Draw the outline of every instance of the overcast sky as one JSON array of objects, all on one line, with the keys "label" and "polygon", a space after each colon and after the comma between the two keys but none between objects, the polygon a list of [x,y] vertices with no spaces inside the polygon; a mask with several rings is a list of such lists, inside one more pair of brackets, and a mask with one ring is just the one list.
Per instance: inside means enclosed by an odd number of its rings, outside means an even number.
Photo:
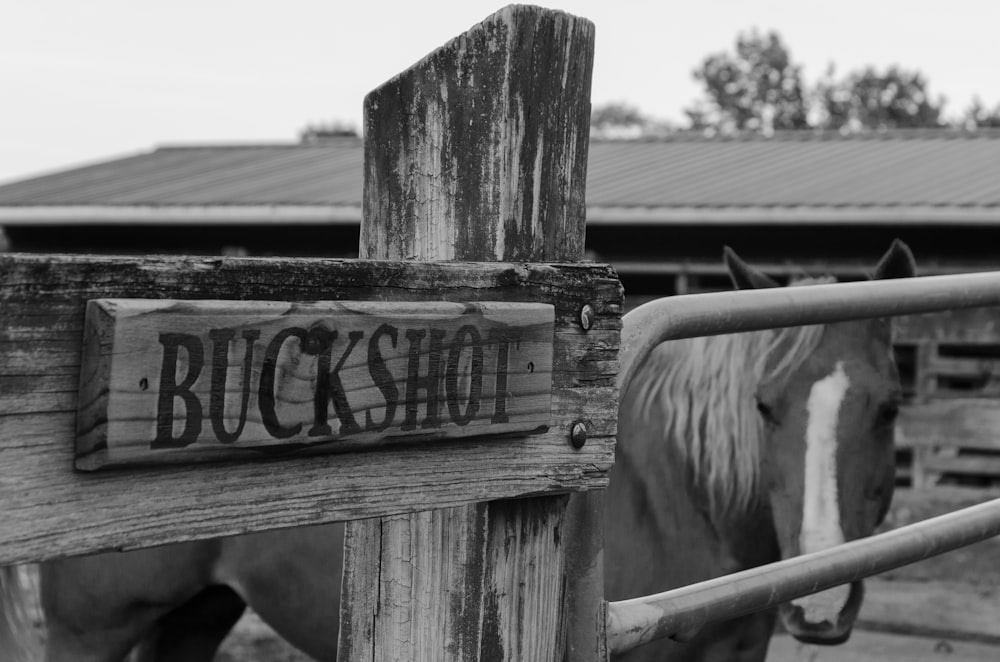
[{"label": "overcast sky", "polygon": [[[294,141],[303,125],[338,120],[361,127],[362,97],[369,91],[506,4],[481,0],[367,1],[320,0],[25,0],[8,2],[0,12],[0,182],[152,149],[159,144]],[[811,85],[832,61],[841,73],[869,64],[883,68],[894,63],[922,71],[929,78],[931,94],[947,96],[946,113],[958,115],[976,94],[990,107],[1000,102],[1000,37],[1000,0],[951,0],[932,4],[915,0],[676,0],[561,0],[542,4],[591,19],[597,27],[592,102],[626,101],[654,117],[684,123],[682,109],[701,94],[690,73],[707,54],[732,49],[736,33],[755,27],[779,32]]]}]

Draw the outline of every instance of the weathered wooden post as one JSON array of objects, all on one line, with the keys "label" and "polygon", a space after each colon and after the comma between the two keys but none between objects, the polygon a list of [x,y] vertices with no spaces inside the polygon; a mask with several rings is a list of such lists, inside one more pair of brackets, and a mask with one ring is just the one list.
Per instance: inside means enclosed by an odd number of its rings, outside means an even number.
[{"label": "weathered wooden post", "polygon": [[[566,493],[604,488],[613,462],[622,286],[606,265],[577,263],[582,254],[593,26],[561,12],[514,5],[499,12],[376,91],[367,100],[366,217],[361,260],[0,255],[0,504],[0,565],[135,548],[295,526],[351,520],[346,549],[341,660],[556,660],[569,622],[600,621],[600,581],[563,583],[567,546]],[[565,594],[591,586],[582,620],[563,612]],[[587,542],[587,569],[593,570],[594,545]]]},{"label": "weathered wooden post", "polygon": [[[370,94],[365,101],[365,209],[361,235],[361,258],[488,261],[578,261],[583,258],[586,174],[594,29],[589,21],[527,5],[504,8]],[[567,544],[564,495],[515,501],[498,501],[354,523],[348,527],[344,600],[350,611],[343,618],[340,659],[513,660],[555,660],[561,653]],[[573,413],[554,400],[551,433],[557,447],[595,437],[589,444],[606,444],[587,410],[591,403],[577,402]],[[577,311],[586,334],[592,321],[594,301]],[[599,614],[602,593],[585,597]],[[612,389],[606,389],[606,405],[618,401]]]}]

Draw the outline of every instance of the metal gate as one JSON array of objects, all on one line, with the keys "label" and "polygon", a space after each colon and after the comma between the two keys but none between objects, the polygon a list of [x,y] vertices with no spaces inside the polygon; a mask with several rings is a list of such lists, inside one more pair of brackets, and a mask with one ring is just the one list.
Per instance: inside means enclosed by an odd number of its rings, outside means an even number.
[{"label": "metal gate", "polygon": [[[915,562],[1000,534],[1000,498],[960,511],[818,552],[649,596],[607,604],[607,653],[623,653],[643,643],[693,629],[709,621],[729,619],[775,606],[779,603]],[[890,280],[680,296],[651,301],[624,316],[619,387],[624,390],[630,382],[634,368],[661,342],[683,338],[870,318],[937,312],[945,310],[1000,305],[1000,272]],[[641,333],[649,328],[659,329],[657,336]]]}]

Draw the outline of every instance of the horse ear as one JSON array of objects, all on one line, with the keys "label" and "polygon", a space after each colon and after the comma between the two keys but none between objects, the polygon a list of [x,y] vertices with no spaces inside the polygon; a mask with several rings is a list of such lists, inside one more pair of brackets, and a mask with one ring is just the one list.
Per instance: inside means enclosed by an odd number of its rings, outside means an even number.
[{"label": "horse ear", "polygon": [[897,238],[893,242],[889,249],[876,266],[873,279],[881,279],[908,278],[916,275],[916,263],[911,250],[906,244]]},{"label": "horse ear", "polygon": [[738,289],[761,289],[779,287],[779,283],[770,277],[747,264],[728,246],[724,246],[724,260],[734,286]]}]

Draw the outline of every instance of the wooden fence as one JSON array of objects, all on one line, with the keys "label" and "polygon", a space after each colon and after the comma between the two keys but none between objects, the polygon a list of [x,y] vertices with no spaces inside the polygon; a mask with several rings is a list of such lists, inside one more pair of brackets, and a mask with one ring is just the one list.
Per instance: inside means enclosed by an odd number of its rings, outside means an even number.
[{"label": "wooden fence", "polygon": [[[617,356],[623,293],[613,269],[583,263],[584,207],[594,30],[591,22],[556,11],[515,5],[501,10],[371,93],[365,100],[365,207],[359,260],[60,256],[8,254],[0,257],[0,504],[0,564],[18,563],[347,519],[340,659],[475,660],[557,660],[571,624],[566,617],[564,571],[587,580],[569,585],[595,623],[601,609],[599,569],[566,557],[579,532],[599,525],[586,513],[566,514],[567,492],[603,488],[612,464],[617,413]],[[494,314],[505,306],[525,307],[546,309],[529,330]],[[243,371],[261,382],[230,392],[226,374],[239,375],[243,359],[227,358],[230,341],[247,352]],[[532,333],[530,343],[504,333]],[[249,348],[257,340],[264,345],[254,359]]]},{"label": "wooden fence", "polygon": [[968,310],[958,310],[898,318],[895,327],[895,344],[909,403],[901,409],[896,442],[900,450],[899,477],[919,490],[945,482],[981,487],[1000,486],[1000,309],[988,307]]}]

